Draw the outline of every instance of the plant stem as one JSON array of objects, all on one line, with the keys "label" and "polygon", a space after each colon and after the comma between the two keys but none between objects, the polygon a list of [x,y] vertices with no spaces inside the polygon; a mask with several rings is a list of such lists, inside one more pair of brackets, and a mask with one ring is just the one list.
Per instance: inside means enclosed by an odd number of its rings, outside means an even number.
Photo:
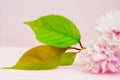
[{"label": "plant stem", "polygon": [[78,53],[82,50],[87,48],[83,47],[81,42],[79,40],[79,44],[81,48],[82,49],[74,47],[70,47],[67,49],[74,49],[79,51],[75,53]]},{"label": "plant stem", "polygon": [[69,49],[81,50],[81,49],[74,47],[70,47]]},{"label": "plant stem", "polygon": [[71,47],[68,49],[72,49],[79,50],[75,53],[78,53],[82,50],[80,49],[75,47]]},{"label": "plant stem", "polygon": [[79,42],[79,44],[82,50],[83,47],[81,42]]}]

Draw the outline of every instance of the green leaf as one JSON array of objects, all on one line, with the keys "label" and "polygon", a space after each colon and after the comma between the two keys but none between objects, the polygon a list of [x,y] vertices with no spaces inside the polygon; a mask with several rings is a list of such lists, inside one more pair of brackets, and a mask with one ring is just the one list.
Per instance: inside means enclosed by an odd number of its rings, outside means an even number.
[{"label": "green leaf", "polygon": [[68,53],[64,53],[61,60],[60,65],[63,66],[72,65],[74,61],[76,56],[76,52],[66,52]]},{"label": "green leaf", "polygon": [[44,16],[37,19],[37,20],[25,22],[25,24],[29,24],[27,25],[31,26],[32,29],[36,35],[36,37],[38,40],[39,41],[45,44],[51,45],[52,46],[61,47],[63,48],[71,46],[77,44],[80,40],[81,37],[79,31],[73,23],[68,19],[62,16],[58,15],[46,15],[48,16]]},{"label": "green leaf", "polygon": [[16,65],[12,67],[12,69],[16,69],[31,70],[37,70],[48,69],[57,68],[55,67],[59,66],[60,60],[61,60],[62,52],[63,54],[66,49],[67,48],[60,48],[49,46],[45,46],[41,45],[43,46],[39,46],[31,49],[26,52],[21,58]]}]

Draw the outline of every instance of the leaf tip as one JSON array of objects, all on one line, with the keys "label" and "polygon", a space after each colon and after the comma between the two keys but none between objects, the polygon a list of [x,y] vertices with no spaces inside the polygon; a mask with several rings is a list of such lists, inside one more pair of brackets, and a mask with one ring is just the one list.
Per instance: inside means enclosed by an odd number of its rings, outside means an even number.
[{"label": "leaf tip", "polygon": [[2,67],[4,68],[0,68],[1,69],[12,69],[12,67]]},{"label": "leaf tip", "polygon": [[23,24],[29,24],[29,22],[23,22]]}]

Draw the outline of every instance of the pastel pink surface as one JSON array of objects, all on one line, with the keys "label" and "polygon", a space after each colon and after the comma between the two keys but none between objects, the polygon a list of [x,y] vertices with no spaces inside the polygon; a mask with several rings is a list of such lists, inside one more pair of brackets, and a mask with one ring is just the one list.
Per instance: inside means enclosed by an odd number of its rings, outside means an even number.
[{"label": "pastel pink surface", "polygon": [[[79,57],[78,55],[73,65],[69,66],[61,66],[56,69],[50,70],[38,70],[36,71],[32,70],[34,71],[22,70],[6,70],[0,69],[0,80],[89,80],[87,79],[92,80],[120,80],[120,74],[92,74],[86,71],[85,72],[84,66],[81,65],[79,61]],[[26,50],[30,49],[30,47],[0,47],[0,51],[2,56],[0,56],[0,68],[3,67],[10,66],[14,65],[17,61],[23,54]],[[11,54],[13,56],[10,56]],[[8,55],[9,53],[10,55]]]},{"label": "pastel pink surface", "polygon": [[51,14],[60,14],[65,16],[69,18],[76,24],[80,31],[82,35],[82,40],[85,41],[93,39],[95,32],[94,28],[96,25],[96,20],[99,19],[100,16],[104,15],[104,13],[109,11],[112,9],[116,9],[120,10],[120,0],[18,0],[0,0],[0,46],[33,46],[41,44],[37,41],[36,40],[34,35],[32,31],[28,26],[23,24],[24,21],[32,20],[44,15]]}]

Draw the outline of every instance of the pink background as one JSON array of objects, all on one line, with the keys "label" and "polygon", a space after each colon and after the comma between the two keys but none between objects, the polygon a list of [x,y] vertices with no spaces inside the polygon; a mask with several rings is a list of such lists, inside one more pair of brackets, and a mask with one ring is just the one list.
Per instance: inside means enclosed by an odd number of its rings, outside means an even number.
[{"label": "pink background", "polygon": [[120,10],[120,0],[0,0],[0,46],[33,46],[41,44],[36,40],[34,35],[32,31],[28,26],[23,24],[24,21],[32,20],[37,18],[43,15],[52,14],[60,14],[65,16],[71,19],[77,26],[81,32],[82,38],[83,41],[87,41],[93,39],[95,35],[95,31],[94,28],[96,25],[96,20],[99,19],[100,16],[104,15],[105,12],[109,12],[112,9],[116,9]]}]

